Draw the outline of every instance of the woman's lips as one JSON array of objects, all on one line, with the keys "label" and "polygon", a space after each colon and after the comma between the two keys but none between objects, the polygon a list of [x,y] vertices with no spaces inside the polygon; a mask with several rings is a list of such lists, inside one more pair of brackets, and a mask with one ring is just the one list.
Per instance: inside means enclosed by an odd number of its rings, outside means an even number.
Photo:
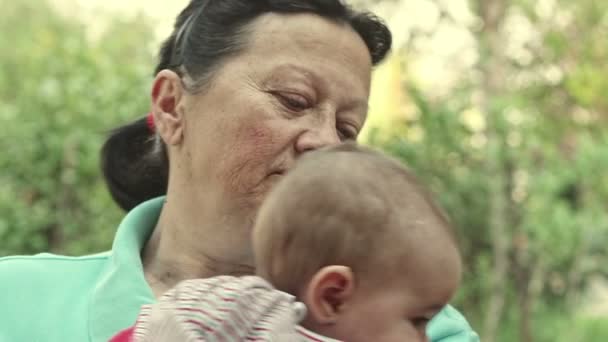
[{"label": "woman's lips", "polygon": [[273,179],[278,179],[283,177],[286,172],[285,170],[276,170],[278,171],[271,172],[268,176],[268,178]]},{"label": "woman's lips", "polygon": [[277,172],[273,172],[268,176],[273,177],[278,177],[283,176],[285,172],[283,171],[275,171]]}]

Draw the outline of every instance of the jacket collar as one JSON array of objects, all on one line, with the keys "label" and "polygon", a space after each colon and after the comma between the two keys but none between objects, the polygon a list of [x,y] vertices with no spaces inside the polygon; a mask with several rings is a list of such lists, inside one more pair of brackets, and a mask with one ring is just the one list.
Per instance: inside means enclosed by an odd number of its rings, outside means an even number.
[{"label": "jacket collar", "polygon": [[101,269],[89,302],[89,333],[92,341],[107,341],[118,332],[134,324],[142,305],[152,303],[156,301],[152,291],[145,279],[140,254],[157,223],[164,201],[164,197],[159,197],[140,204],[127,214],[119,226],[107,261]]}]

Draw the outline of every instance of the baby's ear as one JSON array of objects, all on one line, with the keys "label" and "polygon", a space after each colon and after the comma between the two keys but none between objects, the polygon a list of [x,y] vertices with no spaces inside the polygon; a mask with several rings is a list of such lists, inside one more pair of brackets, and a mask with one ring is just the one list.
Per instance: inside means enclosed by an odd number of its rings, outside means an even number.
[{"label": "baby's ear", "polygon": [[315,274],[306,288],[303,299],[308,308],[309,319],[312,319],[316,324],[326,325],[336,323],[346,304],[353,296],[355,289],[355,281],[353,272],[349,267],[337,265],[333,265],[324,267]]}]

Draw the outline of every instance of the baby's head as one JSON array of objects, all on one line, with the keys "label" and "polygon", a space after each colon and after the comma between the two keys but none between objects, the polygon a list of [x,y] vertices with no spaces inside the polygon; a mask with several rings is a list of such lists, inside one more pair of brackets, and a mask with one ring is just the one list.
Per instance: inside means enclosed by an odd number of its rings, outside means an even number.
[{"label": "baby's head", "polygon": [[293,294],[308,306],[308,315],[303,323],[304,327],[321,334],[350,342],[365,341],[426,341],[425,324],[446,305],[455,292],[460,281],[461,260],[456,241],[447,218],[412,174],[397,162],[375,151],[353,144],[345,144],[306,155],[273,190],[260,209],[254,230],[254,247],[258,275],[267,279],[278,289]]}]

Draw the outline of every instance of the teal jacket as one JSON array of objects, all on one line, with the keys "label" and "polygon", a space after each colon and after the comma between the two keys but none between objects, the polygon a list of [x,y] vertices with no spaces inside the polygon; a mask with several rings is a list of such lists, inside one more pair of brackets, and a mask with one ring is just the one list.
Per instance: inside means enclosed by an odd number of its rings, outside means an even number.
[{"label": "teal jacket", "polygon": [[[163,202],[161,197],[142,204],[130,212],[119,227],[110,252],[80,257],[70,257],[48,254],[41,254],[33,256],[16,256],[0,258],[0,341],[61,342],[76,341],[108,341],[110,337],[133,324],[142,305],[154,302],[155,298],[144,277],[143,268],[140,257],[140,252],[156,224]],[[478,342],[478,337],[461,314],[449,305],[430,322],[428,330],[431,342]]]}]

